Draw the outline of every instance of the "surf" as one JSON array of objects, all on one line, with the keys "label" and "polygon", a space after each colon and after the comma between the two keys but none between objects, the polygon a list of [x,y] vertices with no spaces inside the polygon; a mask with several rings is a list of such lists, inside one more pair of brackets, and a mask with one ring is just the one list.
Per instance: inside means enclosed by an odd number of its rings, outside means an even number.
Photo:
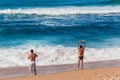
[{"label": "surf", "polygon": [[76,7],[70,6],[68,7],[61,7],[47,8],[25,8],[11,9],[2,9],[0,10],[0,14],[29,14],[27,15],[31,14],[44,15],[63,15],[78,14],[105,14],[116,13],[120,13],[120,6],[96,6],[82,7]]},{"label": "surf", "polygon": [[[67,64],[76,63],[77,61],[77,48],[75,47],[67,47],[59,45],[55,46],[36,46],[38,47],[31,45],[30,44],[28,48],[28,45],[21,46],[6,48],[0,48],[0,53],[4,53],[5,54],[0,54],[0,60],[1,64],[0,67],[4,67],[21,66],[28,66],[29,64],[28,60],[27,59],[28,54],[30,49],[34,49],[35,53],[39,56],[37,59],[37,65],[50,65]],[[85,62],[91,61],[108,60],[119,59],[120,57],[119,53],[120,51],[120,47],[107,47],[99,49],[87,47],[85,50]]]}]

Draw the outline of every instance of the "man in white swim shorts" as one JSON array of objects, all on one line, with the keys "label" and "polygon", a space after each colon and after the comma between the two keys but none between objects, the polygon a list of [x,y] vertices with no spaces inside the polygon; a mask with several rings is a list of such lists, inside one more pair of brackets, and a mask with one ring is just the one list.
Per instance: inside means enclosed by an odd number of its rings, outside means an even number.
[{"label": "man in white swim shorts", "polygon": [[37,56],[34,52],[32,48],[30,51],[30,55],[29,53],[28,58],[30,60],[30,64],[29,68],[32,74],[36,75],[36,61],[35,63],[36,59]]}]

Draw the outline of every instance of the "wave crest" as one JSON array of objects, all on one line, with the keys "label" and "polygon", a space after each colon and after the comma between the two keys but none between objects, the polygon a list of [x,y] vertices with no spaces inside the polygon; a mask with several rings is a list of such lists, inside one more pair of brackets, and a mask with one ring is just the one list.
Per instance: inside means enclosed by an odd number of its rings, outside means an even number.
[{"label": "wave crest", "polygon": [[8,9],[0,10],[0,14],[30,14],[45,15],[62,15],[77,14],[100,14],[115,13],[120,13],[120,6],[102,6],[100,7],[94,6],[90,7],[63,7],[49,8],[38,8],[24,9]]}]

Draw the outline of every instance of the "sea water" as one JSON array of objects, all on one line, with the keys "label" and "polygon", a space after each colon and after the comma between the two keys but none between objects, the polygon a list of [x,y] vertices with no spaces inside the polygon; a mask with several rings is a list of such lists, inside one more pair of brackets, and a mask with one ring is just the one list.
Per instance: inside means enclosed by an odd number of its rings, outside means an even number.
[{"label": "sea water", "polygon": [[37,65],[50,65],[76,63],[77,61],[77,48],[76,46],[79,40],[86,40],[85,56],[84,60],[85,62],[92,61],[105,60],[120,59],[120,54],[119,56],[120,50],[120,1],[118,0],[1,0],[0,3],[0,67],[24,66],[28,66],[27,54],[28,56],[30,49],[34,49],[35,52],[38,56],[37,61]]}]

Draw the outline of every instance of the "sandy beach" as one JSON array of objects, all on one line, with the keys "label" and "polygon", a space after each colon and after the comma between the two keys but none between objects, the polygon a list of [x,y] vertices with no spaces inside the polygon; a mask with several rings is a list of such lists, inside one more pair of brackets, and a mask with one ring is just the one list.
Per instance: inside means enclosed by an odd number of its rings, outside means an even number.
[{"label": "sandy beach", "polygon": [[[120,0],[0,0],[0,80],[120,80]],[[77,63],[82,62],[82,58],[84,63],[83,70],[77,70],[78,66]],[[33,71],[38,75],[31,75]],[[30,68],[32,68],[35,67],[36,69],[30,71]]]},{"label": "sandy beach", "polygon": [[43,75],[39,76],[41,75],[34,76],[30,76],[20,77],[15,78],[3,79],[6,80],[120,80],[120,67],[113,67],[111,68],[105,68],[97,69],[83,70],[75,70],[67,72],[56,73],[54,74]]},{"label": "sandy beach", "polygon": [[47,79],[52,80],[79,80],[77,79],[84,80],[120,80],[120,63],[119,65],[120,60],[108,60],[104,61],[100,61],[90,62],[86,62],[84,66],[84,70],[75,70],[76,68],[76,64],[71,64],[59,65],[43,66],[38,66],[37,69],[37,74],[39,75],[35,76],[31,76],[28,70],[28,67],[20,67],[4,68],[0,68],[0,80],[49,80]]}]

